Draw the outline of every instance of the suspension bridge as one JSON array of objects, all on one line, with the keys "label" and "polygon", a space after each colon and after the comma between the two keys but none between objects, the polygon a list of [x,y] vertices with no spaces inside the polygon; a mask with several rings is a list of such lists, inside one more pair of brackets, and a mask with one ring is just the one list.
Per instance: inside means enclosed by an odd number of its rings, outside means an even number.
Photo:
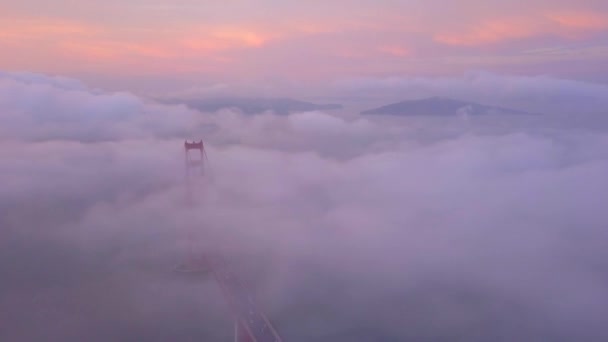
[{"label": "suspension bridge", "polygon": [[[225,256],[221,252],[195,251],[190,243],[189,257],[185,263],[177,267],[176,271],[192,273],[209,270],[218,285],[232,315],[234,320],[234,342],[280,342],[284,341],[256,301],[253,293],[250,288],[238,275],[233,269]],[[207,157],[203,140],[188,142],[184,141],[187,201],[188,205],[192,205],[194,196],[191,179],[195,177],[204,175],[204,169]]]}]

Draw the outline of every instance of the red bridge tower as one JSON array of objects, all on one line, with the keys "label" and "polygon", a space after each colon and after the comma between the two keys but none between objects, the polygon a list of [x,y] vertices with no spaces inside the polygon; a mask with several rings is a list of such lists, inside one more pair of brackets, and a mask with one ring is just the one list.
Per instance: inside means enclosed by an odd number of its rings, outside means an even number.
[{"label": "red bridge tower", "polygon": [[[219,253],[195,253],[192,232],[189,237],[190,242],[189,255],[189,261],[177,267],[176,271],[192,273],[208,270],[212,273],[235,319],[235,342],[282,342],[283,340],[262,310],[258,306],[251,291],[232,269],[224,257]],[[184,141],[186,172],[186,182],[188,198],[188,205],[193,205],[192,182],[192,176],[198,167],[200,170],[200,175],[204,175],[204,165],[206,158],[206,151],[202,140],[189,142]]]}]

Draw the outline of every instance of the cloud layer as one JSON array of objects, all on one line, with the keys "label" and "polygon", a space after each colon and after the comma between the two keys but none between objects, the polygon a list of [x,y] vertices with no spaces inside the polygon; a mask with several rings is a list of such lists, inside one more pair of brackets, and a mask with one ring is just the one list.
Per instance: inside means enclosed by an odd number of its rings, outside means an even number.
[{"label": "cloud layer", "polygon": [[[448,118],[345,119],[317,111],[277,117],[271,113],[250,117],[231,112],[197,113],[181,107],[155,105],[129,94],[112,94],[91,90],[78,82],[33,75],[4,74],[0,79],[0,158],[1,253],[0,320],[10,323],[0,333],[0,339],[13,340],[151,340],[228,339],[232,331],[230,317],[214,282],[208,277],[184,278],[171,270],[186,255],[189,231],[200,250],[229,249],[234,266],[251,283],[260,301],[287,341],[443,340],[601,340],[608,337],[604,318],[608,316],[606,253],[608,215],[603,209],[608,200],[608,136],[605,130],[575,129],[553,123],[546,130],[507,118],[461,120]],[[194,208],[184,205],[182,138],[200,136],[207,140],[210,163],[204,176],[193,185],[197,200]]]}]

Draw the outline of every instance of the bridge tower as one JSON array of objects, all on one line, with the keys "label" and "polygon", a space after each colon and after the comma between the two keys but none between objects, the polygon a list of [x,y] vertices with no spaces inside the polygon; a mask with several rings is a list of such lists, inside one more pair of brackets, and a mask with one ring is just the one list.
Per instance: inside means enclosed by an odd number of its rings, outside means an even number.
[{"label": "bridge tower", "polygon": [[[204,144],[202,140],[189,142],[187,139],[184,143],[185,161],[185,182],[186,206],[192,208],[195,204],[195,200],[194,191],[196,182],[195,175],[197,174],[204,175],[204,165],[206,153]],[[192,273],[194,274],[209,271],[209,268],[204,259],[203,254],[196,251],[195,241],[196,243],[194,227],[190,227],[187,233],[187,253],[186,260],[176,267],[175,271],[183,273]]]},{"label": "bridge tower", "polygon": [[[204,174],[204,161],[206,154],[204,145],[202,140],[189,142],[187,139],[184,143],[185,154],[186,172],[186,176],[188,180],[194,170],[199,169],[200,174]],[[194,150],[194,155],[190,152]],[[198,150],[198,159],[196,156]]]},{"label": "bridge tower", "polygon": [[[175,269],[180,272],[191,273],[210,272],[218,284],[225,299],[235,319],[234,330],[235,342],[282,342],[282,339],[265,314],[257,305],[249,288],[237,275],[223,256],[218,252],[196,252],[194,245],[194,232],[189,232],[188,237],[189,244],[188,253],[188,260]],[[204,168],[206,160],[206,153],[204,144],[202,140],[189,142],[187,139],[184,143],[185,155],[185,177],[188,206],[194,206],[194,196],[193,192],[196,172],[204,176]]]}]

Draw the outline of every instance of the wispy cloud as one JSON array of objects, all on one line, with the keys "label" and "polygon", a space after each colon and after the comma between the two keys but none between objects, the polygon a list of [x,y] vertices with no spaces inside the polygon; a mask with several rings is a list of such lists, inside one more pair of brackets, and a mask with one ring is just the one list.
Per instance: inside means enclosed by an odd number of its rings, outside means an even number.
[{"label": "wispy cloud", "polygon": [[459,32],[443,32],[435,35],[435,41],[451,45],[478,46],[520,39],[525,39],[553,35],[568,38],[581,38],[581,35],[608,29],[608,15],[600,13],[562,11],[543,15],[511,17],[485,20],[475,24],[469,29]]},{"label": "wispy cloud", "polygon": [[608,13],[589,12],[581,11],[563,11],[548,14],[546,16],[560,25],[570,28],[584,30],[603,30],[608,29]]},{"label": "wispy cloud", "polygon": [[441,43],[452,45],[474,46],[495,43],[513,39],[527,38],[538,34],[542,32],[542,28],[531,20],[519,18],[508,18],[506,19],[500,19],[485,21],[478,24],[467,31],[459,33],[455,33],[449,32],[437,34],[434,39]]},{"label": "wispy cloud", "polygon": [[75,6],[64,0],[60,0],[53,6],[38,6],[39,12],[31,11],[36,0],[27,0],[23,3],[5,4],[3,10],[10,15],[0,21],[0,48],[12,52],[0,55],[0,66],[6,69],[37,70],[67,74],[87,74],[92,79],[112,79],[117,86],[126,82],[143,84],[149,75],[172,77],[196,86],[192,80],[210,77],[219,82],[230,80],[243,83],[276,82],[316,82],[321,85],[341,77],[362,75],[411,74],[423,75],[463,73],[472,69],[564,75],[603,80],[607,77],[602,63],[593,53],[561,54],[560,62],[585,62],[583,66],[569,71],[562,67],[556,67],[555,55],[537,54],[533,56],[521,52],[561,46],[566,50],[582,47],[596,51],[606,44],[602,38],[608,31],[608,8],[602,2],[563,0],[557,1],[537,0],[515,3],[490,0],[482,7],[477,0],[463,0],[448,3],[432,0],[419,4],[381,0],[373,4],[364,1],[323,3],[318,1],[280,4],[270,0],[254,4],[247,1],[237,0],[226,6],[184,0],[176,3],[161,1],[150,3],[109,1],[103,4],[90,0],[86,6]]}]

